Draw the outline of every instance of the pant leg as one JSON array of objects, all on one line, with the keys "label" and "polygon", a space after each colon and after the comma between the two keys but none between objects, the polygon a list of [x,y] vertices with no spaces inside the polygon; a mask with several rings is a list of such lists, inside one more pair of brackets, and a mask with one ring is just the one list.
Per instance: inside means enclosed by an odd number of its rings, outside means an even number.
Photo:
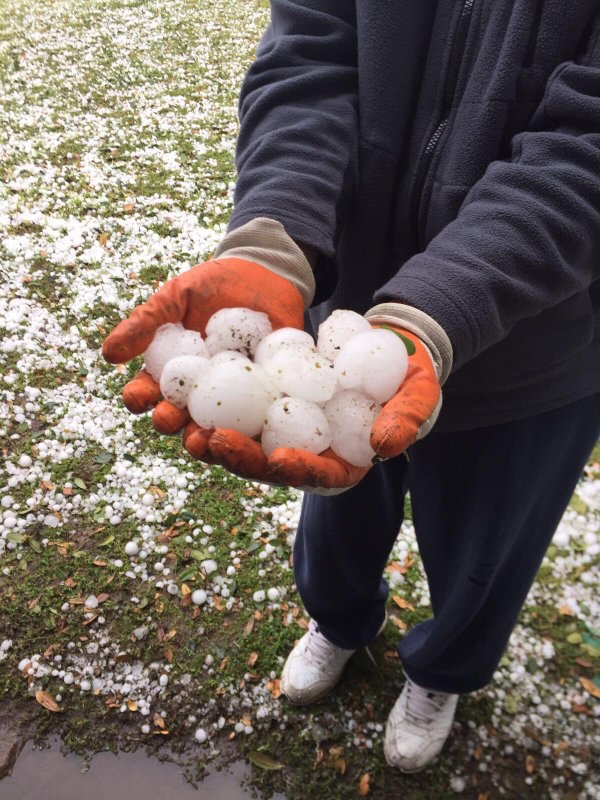
[{"label": "pant leg", "polygon": [[415,627],[401,642],[398,649],[407,675],[423,687],[458,693],[474,691],[490,682],[545,553],[600,432],[600,393],[542,415],[473,431],[432,434],[411,449],[410,489],[417,540],[430,587],[434,617]]},{"label": "pant leg", "polygon": [[356,650],[371,641],[383,621],[388,588],[382,576],[390,552],[397,537],[403,516],[408,464],[403,456],[375,466],[356,487],[340,495],[327,497],[311,494],[305,496],[294,548],[294,568],[297,587],[306,609],[317,622],[324,635],[336,645]]}]

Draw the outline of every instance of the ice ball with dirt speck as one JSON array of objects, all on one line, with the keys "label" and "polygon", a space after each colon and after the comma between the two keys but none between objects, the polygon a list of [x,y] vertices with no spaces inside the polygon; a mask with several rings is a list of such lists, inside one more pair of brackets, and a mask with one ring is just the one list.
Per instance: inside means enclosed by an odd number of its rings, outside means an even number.
[{"label": "ice ball with dirt speck", "polygon": [[339,354],[343,345],[357,333],[371,331],[371,324],[361,315],[351,310],[337,309],[325,320],[319,325],[317,339],[317,350],[333,362]]},{"label": "ice ball with dirt speck", "polygon": [[371,448],[369,439],[372,426],[375,419],[381,410],[381,406],[371,398],[353,390],[345,390],[337,393],[327,404],[324,409],[325,416],[328,421],[332,434],[331,447],[336,454],[355,466],[367,466],[371,464],[376,452]]},{"label": "ice ball with dirt speck", "polygon": [[261,440],[263,450],[267,456],[279,447],[301,448],[312,453],[321,453],[329,447],[331,442],[331,431],[324,413],[316,404],[298,397],[285,397],[277,400],[268,408]]},{"label": "ice ball with dirt speck", "polygon": [[254,355],[259,341],[272,331],[272,326],[267,314],[246,308],[225,308],[216,312],[210,318],[206,326],[206,345],[209,353],[213,355],[224,350],[236,350],[247,356]]},{"label": "ice ball with dirt speck", "polygon": [[265,363],[265,370],[271,377],[277,389],[284,394],[316,403],[326,403],[335,393],[337,382],[336,375],[331,361],[319,353],[312,350],[294,345],[284,345]]},{"label": "ice ball with dirt speck", "polygon": [[192,355],[184,355],[169,360],[164,366],[160,380],[160,388],[162,397],[177,407],[182,409],[186,407],[189,394],[192,388],[202,379],[202,375],[209,366],[209,359]]},{"label": "ice ball with dirt speck", "polygon": [[291,327],[284,327],[272,332],[262,339],[258,345],[254,358],[255,362],[263,365],[271,358],[272,358],[281,347],[291,345],[312,350],[316,347],[311,335],[305,331]]},{"label": "ice ball with dirt speck", "polygon": [[146,369],[156,381],[160,381],[163,369],[167,362],[179,356],[189,355],[207,358],[208,354],[204,340],[198,332],[185,329],[181,323],[168,323],[158,328],[151,343],[144,354],[144,361]]}]

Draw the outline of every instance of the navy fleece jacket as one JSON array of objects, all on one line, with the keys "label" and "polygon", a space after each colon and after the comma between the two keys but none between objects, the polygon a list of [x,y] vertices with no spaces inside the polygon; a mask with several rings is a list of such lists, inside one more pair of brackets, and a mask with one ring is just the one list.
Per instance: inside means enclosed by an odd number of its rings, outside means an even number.
[{"label": "navy fleece jacket", "polygon": [[279,220],[294,239],[316,246],[321,256],[316,266],[317,296],[312,314],[315,324],[335,307],[366,311],[374,302],[399,301],[416,306],[434,318],[447,332],[454,348],[454,371],[445,387],[445,405],[436,429],[462,429],[514,419],[554,408],[600,390],[600,0],[412,0],[399,4],[376,0],[271,0],[271,22],[242,88],[237,163],[239,176],[231,229],[259,215]]}]

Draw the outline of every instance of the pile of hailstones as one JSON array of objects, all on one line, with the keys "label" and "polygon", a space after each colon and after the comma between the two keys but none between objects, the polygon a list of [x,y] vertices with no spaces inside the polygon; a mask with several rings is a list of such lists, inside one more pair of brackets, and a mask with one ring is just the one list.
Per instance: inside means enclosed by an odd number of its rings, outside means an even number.
[{"label": "pile of hailstones", "polygon": [[229,428],[260,441],[266,456],[281,447],[300,448],[318,454],[329,448],[355,466],[368,466],[375,455],[368,441],[372,423],[386,401],[393,396],[404,379],[408,366],[407,349],[399,336],[387,329],[373,329],[366,319],[351,310],[336,310],[319,327],[316,345],[311,335],[297,328],[283,328],[273,331],[268,315],[245,308],[226,308],[215,313],[206,324],[206,339],[179,324],[166,324],[160,327],[145,354],[145,368],[159,383],[163,398],[181,409],[187,408],[192,419],[203,428]]}]

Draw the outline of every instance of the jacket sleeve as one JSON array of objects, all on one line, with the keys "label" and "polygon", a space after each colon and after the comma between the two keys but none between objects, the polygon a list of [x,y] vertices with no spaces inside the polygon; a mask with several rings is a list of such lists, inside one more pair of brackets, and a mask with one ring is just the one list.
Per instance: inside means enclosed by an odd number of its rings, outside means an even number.
[{"label": "jacket sleeve", "polygon": [[600,277],[600,23],[597,19],[586,51],[580,59],[559,65],[549,79],[543,100],[528,131],[514,137],[509,160],[493,162],[482,177],[470,190],[455,220],[444,228],[423,252],[411,258],[375,296],[376,302],[397,301],[417,307],[435,319],[443,327],[452,342],[455,367],[465,363],[486,348],[506,337],[517,321],[535,315],[584,290]]},{"label": "jacket sleeve", "polygon": [[313,244],[324,256],[331,256],[335,249],[342,199],[348,196],[352,182],[357,133],[357,60],[355,6],[353,0],[271,0],[271,22],[259,46],[256,59],[245,77],[239,103],[240,128],[236,156],[238,174],[234,210],[229,226],[232,230],[257,217],[265,217],[279,221],[294,240]]}]

